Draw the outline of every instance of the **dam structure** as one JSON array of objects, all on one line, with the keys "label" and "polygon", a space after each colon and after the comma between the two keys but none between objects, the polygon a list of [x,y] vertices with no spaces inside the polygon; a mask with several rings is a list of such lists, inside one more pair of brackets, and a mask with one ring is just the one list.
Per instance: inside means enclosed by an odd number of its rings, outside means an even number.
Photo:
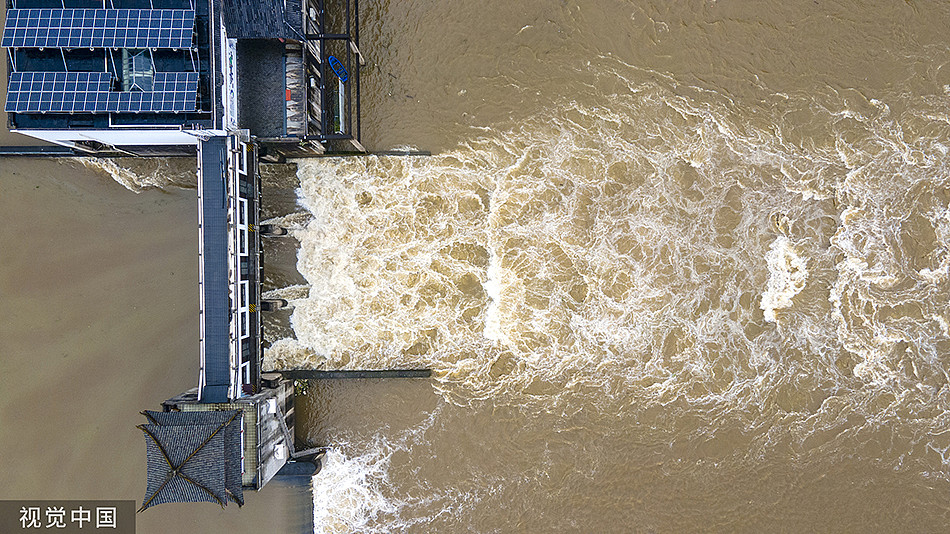
[{"label": "dam structure", "polygon": [[[310,461],[320,450],[295,450],[293,378],[262,373],[262,310],[281,305],[261,299],[262,235],[287,232],[260,224],[261,192],[258,159],[321,155],[329,151],[364,152],[360,140],[358,0],[99,0],[8,0],[1,45],[6,49],[8,80],[5,107],[9,130],[51,143],[54,147],[4,147],[0,155],[71,156],[195,156],[198,170],[199,370],[197,386],[163,402],[161,411],[145,411],[141,429],[146,438],[148,486],[141,510],[165,502],[243,503],[243,489],[260,489],[292,460]],[[307,466],[291,469],[298,478]]]}]

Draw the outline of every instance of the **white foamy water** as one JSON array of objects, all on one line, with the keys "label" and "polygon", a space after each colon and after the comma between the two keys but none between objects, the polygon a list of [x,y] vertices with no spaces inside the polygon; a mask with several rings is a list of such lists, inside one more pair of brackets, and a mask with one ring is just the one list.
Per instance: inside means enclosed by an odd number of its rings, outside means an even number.
[{"label": "white foamy water", "polygon": [[[860,446],[886,467],[946,481],[937,466],[945,463],[947,411],[947,278],[947,156],[931,137],[904,134],[920,121],[947,134],[947,124],[923,118],[930,102],[907,101],[901,116],[875,101],[859,108],[845,98],[821,97],[821,112],[806,97],[775,97],[773,115],[746,120],[726,98],[682,86],[672,91],[663,79],[644,83],[638,70],[605,60],[600,74],[626,80],[619,91],[593,103],[564,102],[560,109],[430,158],[374,157],[299,161],[300,201],[313,218],[293,231],[301,243],[297,264],[310,289],[293,299],[292,325],[297,338],[277,341],[267,354],[269,365],[329,368],[432,367],[442,397],[460,406],[505,405],[530,414],[586,415],[587,432],[608,434],[618,425],[632,425],[658,441],[715,443],[718,435],[734,436],[730,446],[747,452],[736,463],[762,462],[773,450],[791,450],[796,461],[820,462]],[[390,508],[407,481],[381,476],[359,478],[377,468],[340,460],[317,475],[354,484],[352,506],[377,529],[411,517]],[[449,493],[432,492],[425,501],[450,506]],[[480,492],[476,506],[499,506],[491,492]],[[510,495],[519,483],[499,482],[497,495]],[[702,422],[666,430],[669,419]],[[362,519],[345,520],[351,531],[368,528]],[[808,118],[798,124],[784,119],[793,111]],[[816,134],[829,136],[821,143],[800,141]]]},{"label": "white foamy water", "polygon": [[311,480],[314,496],[314,531],[321,533],[343,533],[364,531],[371,521],[381,514],[395,512],[395,506],[382,494],[382,485],[387,482],[386,459],[377,455],[367,455],[354,458],[347,457],[344,452],[331,448],[324,457],[322,471]]},{"label": "white foamy water", "polygon": [[107,175],[131,191],[137,193],[148,189],[191,188],[197,187],[197,176],[195,162],[192,157],[110,158],[83,157],[76,160],[84,166]]},{"label": "white foamy water", "polygon": [[793,298],[804,289],[807,279],[807,272],[806,261],[797,254],[787,238],[779,236],[772,244],[766,258],[769,270],[766,292],[762,294],[761,308],[764,313],[764,320],[771,322],[776,322],[776,310],[790,307],[793,303]]}]

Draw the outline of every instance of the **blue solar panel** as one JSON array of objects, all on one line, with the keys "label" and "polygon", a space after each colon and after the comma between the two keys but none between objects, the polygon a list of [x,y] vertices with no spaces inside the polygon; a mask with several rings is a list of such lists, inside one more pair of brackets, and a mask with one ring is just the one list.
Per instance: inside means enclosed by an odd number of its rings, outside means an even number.
[{"label": "blue solar panel", "polygon": [[198,72],[154,73],[152,91],[119,92],[110,90],[112,74],[103,72],[15,72],[10,74],[5,111],[11,113],[71,113],[80,112],[103,113],[182,112],[195,111],[198,86]]},{"label": "blue solar panel", "polygon": [[12,9],[7,11],[5,28],[0,46],[11,48],[143,48],[185,49],[192,46],[195,15],[194,10],[98,9]]}]

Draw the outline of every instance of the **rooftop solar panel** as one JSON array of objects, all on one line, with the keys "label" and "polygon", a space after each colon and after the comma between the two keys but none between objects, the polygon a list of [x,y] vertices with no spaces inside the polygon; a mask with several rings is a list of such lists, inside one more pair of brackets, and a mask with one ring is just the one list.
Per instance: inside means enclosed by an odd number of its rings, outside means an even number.
[{"label": "rooftop solar panel", "polygon": [[147,92],[137,91],[124,92],[110,91],[112,74],[103,72],[15,72],[10,74],[5,111],[9,113],[74,113],[78,112],[97,113],[184,112],[195,110],[198,85],[198,72],[155,73],[152,90]]},{"label": "rooftop solar panel", "polygon": [[12,9],[7,11],[6,22],[0,46],[11,48],[157,48],[185,49],[192,46],[195,15],[194,10],[166,9],[151,10],[143,9]]}]

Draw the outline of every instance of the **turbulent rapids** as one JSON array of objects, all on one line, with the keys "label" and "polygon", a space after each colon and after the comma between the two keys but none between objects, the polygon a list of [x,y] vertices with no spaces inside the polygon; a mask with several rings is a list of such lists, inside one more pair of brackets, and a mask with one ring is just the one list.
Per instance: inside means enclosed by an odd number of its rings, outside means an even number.
[{"label": "turbulent rapids", "polygon": [[293,231],[301,243],[297,266],[311,284],[306,298],[294,299],[294,339],[280,340],[268,355],[278,365],[327,368],[429,365],[441,372],[445,389],[463,397],[482,398],[501,393],[528,399],[538,387],[549,402],[570,383],[639,389],[644,399],[659,400],[676,390],[738,391],[768,374],[778,382],[786,350],[803,351],[800,363],[832,378],[859,376],[872,387],[941,386],[946,377],[932,368],[946,333],[948,214],[944,189],[947,146],[900,132],[901,121],[920,121],[920,111],[893,118],[885,107],[866,101],[863,113],[848,108],[850,101],[810,118],[832,134],[840,122],[864,126],[865,137],[845,144],[833,138],[816,147],[795,143],[795,124],[772,132],[737,123],[727,108],[697,107],[657,85],[631,83],[628,93],[609,96],[611,109],[573,105],[503,135],[486,137],[432,158],[379,157],[299,161],[300,201],[311,217]]},{"label": "turbulent rapids", "polygon": [[[882,466],[945,481],[950,443],[948,401],[950,214],[947,179],[950,118],[934,100],[904,97],[900,112],[856,94],[773,95],[752,121],[725,97],[604,60],[597,76],[615,80],[616,91],[586,104],[572,101],[504,133],[486,131],[481,138],[430,158],[374,157],[299,161],[299,201],[306,211],[292,232],[300,242],[297,267],[310,287],[292,287],[294,337],[277,340],[265,355],[273,367],[348,368],[433,367],[442,396],[455,406],[507,405],[525,414],[590,414],[591,428],[607,431],[610,417],[635,422],[661,442],[680,432],[701,443],[727,434],[747,464],[783,446],[790,461],[819,461],[852,449],[867,451]],[[365,528],[369,516],[414,513],[390,509],[399,483],[387,479],[387,490],[364,481],[360,506],[376,510],[366,518],[343,521],[347,528]],[[376,473],[388,454],[369,446],[345,469],[343,452],[329,461],[330,480],[359,464]],[[670,430],[679,418],[689,430]],[[318,500],[318,508],[346,505]]]}]

